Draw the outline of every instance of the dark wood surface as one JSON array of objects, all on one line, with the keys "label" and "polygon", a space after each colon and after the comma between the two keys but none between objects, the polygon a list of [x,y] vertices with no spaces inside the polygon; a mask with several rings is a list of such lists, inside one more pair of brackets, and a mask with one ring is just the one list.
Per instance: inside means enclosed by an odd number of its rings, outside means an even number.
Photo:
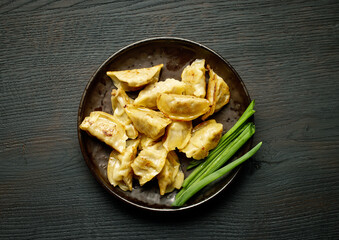
[{"label": "dark wood surface", "polygon": [[[83,239],[177,239],[339,239],[339,149],[339,78],[339,6],[338,1],[150,1],[91,1],[77,0],[65,1],[33,0],[11,1],[5,0],[0,3],[0,190],[0,239]],[[77,111],[82,93],[90,77],[106,58],[124,46],[143,39],[162,36],[180,37],[199,42],[216,51],[229,61],[243,79],[252,98],[256,100],[256,132],[253,143],[263,141],[262,149],[247,163],[231,186],[210,202],[194,210],[175,214],[158,214],[137,210],[114,198],[97,183],[84,162],[77,139]]]}]

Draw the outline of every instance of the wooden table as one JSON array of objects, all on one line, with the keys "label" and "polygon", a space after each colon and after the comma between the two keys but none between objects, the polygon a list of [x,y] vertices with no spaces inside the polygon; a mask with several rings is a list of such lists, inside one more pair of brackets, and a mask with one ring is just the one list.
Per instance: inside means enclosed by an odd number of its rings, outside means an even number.
[{"label": "wooden table", "polygon": [[[68,1],[30,0],[8,1],[0,2],[0,110],[0,239],[78,239],[82,238],[115,239],[330,239],[339,239],[339,149],[339,83],[338,79],[339,53],[339,1],[136,1],[94,1],[74,0]],[[195,210],[173,214],[157,214],[141,211],[114,198],[97,183],[84,162],[77,139],[77,112],[82,93],[90,77],[105,59],[124,46],[143,39],[161,36],[179,37],[199,42],[216,51],[230,62],[245,82],[252,99],[256,100],[256,132],[253,143],[263,141],[263,146],[251,161],[246,163],[232,185],[210,202]]]}]

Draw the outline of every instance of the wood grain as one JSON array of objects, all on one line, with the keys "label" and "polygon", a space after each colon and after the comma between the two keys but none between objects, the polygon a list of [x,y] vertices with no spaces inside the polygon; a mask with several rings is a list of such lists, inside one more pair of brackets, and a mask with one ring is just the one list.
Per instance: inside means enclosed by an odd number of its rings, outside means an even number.
[{"label": "wood grain", "polygon": [[[84,1],[21,0],[0,2],[0,127],[0,239],[72,239],[76,238],[125,239],[175,239],[337,239],[339,235],[339,174],[338,150],[339,140],[339,93],[338,70],[339,62],[338,15],[339,5],[337,1],[156,1]],[[263,147],[250,162],[246,164],[234,183],[211,202],[193,211],[167,215],[143,212],[123,204],[103,190],[90,173],[81,156],[76,133],[76,118],[81,95],[90,77],[105,59],[121,48],[136,41],[156,36],[171,36],[191,39],[212,48],[229,61],[241,76],[256,104],[255,122],[257,129],[253,142],[264,141]]]}]

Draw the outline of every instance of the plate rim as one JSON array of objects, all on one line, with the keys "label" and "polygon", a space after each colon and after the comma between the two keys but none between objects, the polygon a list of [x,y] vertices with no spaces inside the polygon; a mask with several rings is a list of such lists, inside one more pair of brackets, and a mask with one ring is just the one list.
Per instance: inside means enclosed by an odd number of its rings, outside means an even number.
[{"label": "plate rim", "polygon": [[[229,180],[220,189],[204,199],[196,203],[187,206],[167,208],[155,208],[139,204],[131,201],[121,196],[110,189],[103,181],[102,176],[98,176],[93,168],[93,165],[84,151],[85,148],[81,140],[81,131],[79,127],[81,123],[81,115],[86,96],[89,89],[96,75],[100,72],[102,68],[116,57],[128,50],[148,43],[153,41],[174,42],[178,42],[192,44],[204,49],[210,52],[215,55],[223,61],[232,71],[240,82],[249,101],[251,100],[249,93],[242,79],[238,73],[228,61],[219,54],[210,48],[198,42],[190,40],[184,38],[174,37],[154,37],[140,40],[127,45],[121,48],[117,51],[112,54],[99,66],[91,76],[86,85],[83,91],[78,109],[77,116],[77,134],[82,156],[84,159],[88,168],[99,184],[103,187],[111,194],[115,197],[135,207],[147,210],[158,212],[174,212],[186,210],[194,208],[203,204],[213,198],[217,196],[220,192],[224,191],[226,187],[234,181],[234,179],[239,173],[242,167],[242,164],[233,170],[233,174]],[[253,138],[252,137],[249,141],[251,147]]]}]

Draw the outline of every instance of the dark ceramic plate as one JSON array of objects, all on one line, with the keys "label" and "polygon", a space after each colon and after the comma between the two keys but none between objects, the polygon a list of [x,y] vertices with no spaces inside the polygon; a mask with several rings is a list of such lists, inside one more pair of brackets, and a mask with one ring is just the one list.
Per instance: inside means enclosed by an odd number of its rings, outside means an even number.
[{"label": "dark ceramic plate", "polygon": [[[86,116],[88,116],[92,111],[99,110],[112,114],[110,98],[110,94],[114,86],[110,78],[106,75],[106,71],[113,70],[121,70],[137,68],[148,67],[162,63],[164,64],[159,80],[162,81],[168,78],[174,78],[180,80],[182,70],[196,59],[205,59],[212,69],[226,81],[230,88],[231,95],[230,102],[220,111],[212,116],[217,122],[222,123],[224,127],[224,133],[235,123],[250,103],[250,98],[245,86],[240,77],[227,61],[215,52],[200,44],[187,40],[175,38],[157,38],[155,39],[149,39],[135,43],[124,48],[114,54],[102,64],[90,80],[85,89],[80,103],[78,115],[78,126]],[[83,156],[89,168],[101,185],[112,194],[125,202],[144,209],[159,211],[176,211],[191,208],[201,204],[212,198],[225,188],[234,178],[238,172],[239,168],[201,190],[183,206],[179,208],[173,208],[171,205],[177,192],[175,191],[160,197],[158,185],[155,179],[141,187],[135,181],[133,191],[129,192],[124,192],[117,187],[113,187],[108,181],[106,171],[108,159],[111,149],[107,146],[78,128],[78,136]],[[185,171],[189,161],[183,154],[179,153],[179,156],[185,176],[189,175],[190,171]],[[251,143],[250,141],[237,153],[239,155],[243,154],[249,150]],[[137,93],[131,94],[129,93],[131,97],[136,97]]]}]

